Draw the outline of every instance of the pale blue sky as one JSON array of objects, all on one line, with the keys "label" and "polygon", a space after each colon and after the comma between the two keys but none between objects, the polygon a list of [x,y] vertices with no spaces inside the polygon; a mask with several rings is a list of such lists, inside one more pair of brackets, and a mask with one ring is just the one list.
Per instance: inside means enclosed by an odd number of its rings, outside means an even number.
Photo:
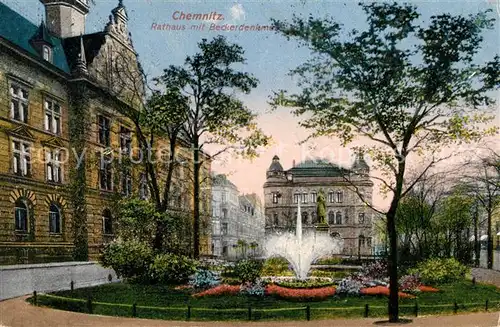
[{"label": "pale blue sky", "polygon": [[[209,22],[204,32],[189,30],[190,25],[200,23],[195,21],[174,21],[171,15],[176,11],[182,11],[186,13],[205,13],[216,12],[224,15],[226,19],[223,23],[269,25],[270,18],[283,19],[290,19],[294,13],[306,16],[310,13],[317,16],[329,15],[349,29],[362,27],[366,18],[357,5],[357,1],[279,1],[275,0],[259,1],[177,1],[155,0],[123,0],[129,15],[129,26],[136,51],[147,74],[151,76],[158,76],[166,66],[181,64],[187,55],[197,52],[197,43],[203,38],[212,38],[220,32],[207,31]],[[306,49],[298,48],[294,41],[288,41],[281,36],[269,31],[259,31],[236,32],[223,32],[231,41],[240,44],[246,52],[247,64],[244,69],[254,74],[260,81],[258,88],[245,98],[246,104],[257,112],[262,113],[258,123],[265,132],[273,137],[275,144],[261,153],[260,157],[252,162],[225,157],[225,164],[215,163],[212,167],[220,172],[232,173],[231,179],[243,193],[255,192],[262,197],[262,186],[265,181],[265,173],[274,155],[278,154],[285,169],[290,169],[294,160],[298,162],[310,156],[321,156],[342,164],[348,164],[352,159],[352,153],[347,149],[342,148],[336,139],[322,139],[307,147],[299,146],[297,142],[303,140],[309,132],[297,127],[298,118],[294,117],[284,108],[272,113],[265,113],[268,108],[267,102],[272,90],[295,88],[295,82],[286,74],[292,69],[307,60],[309,53]],[[495,18],[500,15],[495,6],[499,0],[456,0],[452,1],[408,1],[418,6],[424,22],[430,15],[442,13],[462,14],[466,15],[493,8]],[[86,33],[102,31],[108,20],[111,10],[118,4],[118,0],[95,0],[96,5],[92,7],[87,19]],[[37,24],[44,18],[43,4],[36,0],[0,0]],[[498,19],[495,29],[484,34],[484,47],[479,54],[480,61],[491,58],[500,51],[500,27]],[[161,24],[186,24],[186,30],[182,31],[151,30],[152,23]],[[374,202],[383,206],[387,201],[374,191]],[[312,145],[317,150],[310,150]]]}]

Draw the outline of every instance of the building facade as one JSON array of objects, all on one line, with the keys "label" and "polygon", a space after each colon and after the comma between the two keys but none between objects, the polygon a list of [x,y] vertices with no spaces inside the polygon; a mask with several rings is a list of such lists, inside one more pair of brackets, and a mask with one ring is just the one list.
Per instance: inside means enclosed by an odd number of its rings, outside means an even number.
[{"label": "building facade", "polygon": [[[141,163],[126,165],[119,158],[130,163],[139,158],[139,147],[130,113],[139,110],[144,93],[143,78],[125,80],[117,77],[111,68],[126,63],[126,69],[136,78],[142,73],[127,25],[128,14],[121,0],[111,13],[109,21],[100,33],[85,34],[85,18],[90,9],[87,0],[40,0],[45,7],[46,19],[39,25],[34,24],[4,4],[0,3],[0,235],[0,264],[96,259],[103,243],[113,240],[116,230],[113,204],[122,197],[136,195],[146,199],[149,195],[149,182]],[[193,205],[183,179],[177,171],[174,186],[173,204],[177,210],[191,211]],[[207,231],[210,221],[210,185],[206,185],[202,197],[205,201],[202,221]],[[210,233],[205,231],[202,241],[203,252],[208,254],[210,250]],[[210,161],[206,160],[201,174],[210,174]],[[192,156],[187,148],[181,147],[180,154],[188,159]],[[168,148],[168,140],[158,140],[158,148]]]},{"label": "building facade", "polygon": [[213,228],[212,237],[212,251],[214,255],[223,258],[233,260],[245,256],[258,255],[261,249],[264,235],[264,219],[262,206],[258,196],[254,194],[240,195],[237,187],[223,174],[213,175],[212,182],[212,202],[213,216],[212,224]]},{"label": "building facade", "polygon": [[367,205],[372,203],[373,182],[368,178],[369,167],[363,158],[358,156],[350,169],[346,169],[322,159],[304,161],[288,170],[284,170],[278,157],[274,156],[272,163],[266,173],[266,181],[264,185],[265,206],[265,228],[266,234],[271,234],[295,230],[298,202],[300,202],[303,233],[313,232],[318,223],[317,210],[317,196],[322,191],[326,200],[326,221],[329,226],[329,234],[333,237],[341,237],[344,242],[343,254],[350,255],[371,255],[374,235],[372,226],[373,218],[373,210]]}]

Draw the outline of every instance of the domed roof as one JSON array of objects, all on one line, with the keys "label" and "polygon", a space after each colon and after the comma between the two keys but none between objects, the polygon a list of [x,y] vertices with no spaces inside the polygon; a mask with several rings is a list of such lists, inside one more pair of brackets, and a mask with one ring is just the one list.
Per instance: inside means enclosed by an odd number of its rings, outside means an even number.
[{"label": "domed roof", "polygon": [[279,161],[279,158],[276,154],[273,158],[272,162],[267,172],[278,171],[282,172],[283,170],[283,168]]},{"label": "domed roof", "polygon": [[294,167],[289,170],[293,176],[307,176],[311,177],[313,176],[322,177],[326,177],[341,176],[349,171],[325,159],[319,158],[314,159],[308,159],[298,164]]}]

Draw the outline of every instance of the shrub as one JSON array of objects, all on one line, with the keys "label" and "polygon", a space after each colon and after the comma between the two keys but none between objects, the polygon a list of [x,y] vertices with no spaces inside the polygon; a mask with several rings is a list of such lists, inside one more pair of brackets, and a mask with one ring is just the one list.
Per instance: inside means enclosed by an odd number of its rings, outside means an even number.
[{"label": "shrub", "polygon": [[246,259],[238,262],[234,268],[234,273],[236,278],[240,280],[242,283],[249,282],[254,283],[260,276],[262,269],[262,262],[256,260]]},{"label": "shrub", "polygon": [[126,240],[119,239],[105,245],[100,260],[103,266],[112,268],[120,278],[125,278],[134,281],[145,281],[149,279],[149,268],[153,260],[153,252],[150,246],[146,243],[135,240]]},{"label": "shrub", "polygon": [[358,280],[351,278],[343,278],[337,287],[336,292],[337,294],[354,295],[359,295],[360,293],[361,288],[363,288],[363,284]]},{"label": "shrub", "polygon": [[191,295],[194,297],[212,296],[231,295],[235,295],[239,294],[240,290],[240,286],[227,285],[223,284],[213,288]]},{"label": "shrub", "polygon": [[197,262],[185,256],[170,254],[160,254],[155,256],[154,260],[150,267],[151,278],[153,282],[168,284],[177,284],[186,282],[189,278],[196,270]]},{"label": "shrub", "polygon": [[363,265],[361,272],[361,275],[375,280],[384,279],[388,274],[387,265],[385,262],[381,261],[376,261],[369,264]]},{"label": "shrub", "polygon": [[287,260],[283,258],[275,257],[274,258],[270,258],[265,261],[263,266],[262,273],[263,276],[279,276],[286,275],[289,271],[289,264]]},{"label": "shrub", "polygon": [[329,287],[310,289],[294,289],[286,288],[271,284],[266,287],[266,294],[271,295],[288,300],[303,301],[319,301],[324,300],[336,293],[336,289],[333,287]]},{"label": "shrub", "polygon": [[316,261],[316,264],[319,265],[338,265],[342,263],[342,259],[341,258],[331,257],[329,258],[322,258]]},{"label": "shrub", "polygon": [[310,288],[321,288],[336,285],[331,280],[327,279],[309,279],[303,281],[299,280],[283,281],[276,282],[275,284],[282,287],[289,288],[297,289]]},{"label": "shrub", "polygon": [[420,290],[419,288],[421,285],[420,279],[418,275],[414,274],[410,275],[406,275],[401,277],[399,281],[399,285],[401,290],[407,292],[419,292]]},{"label": "shrub", "polygon": [[219,276],[215,273],[209,270],[205,269],[199,269],[194,275],[190,281],[189,284],[195,288],[208,288],[213,287],[220,284],[220,280]]},{"label": "shrub", "polygon": [[249,282],[245,283],[240,286],[240,292],[247,295],[254,296],[264,296],[265,292],[266,285],[265,284],[262,280],[258,279],[253,283]]},{"label": "shrub", "polygon": [[436,284],[452,282],[462,279],[469,272],[469,268],[463,265],[454,258],[444,259],[436,258],[427,260],[418,264],[416,268],[409,270],[409,273],[413,274],[417,273],[424,284]]}]

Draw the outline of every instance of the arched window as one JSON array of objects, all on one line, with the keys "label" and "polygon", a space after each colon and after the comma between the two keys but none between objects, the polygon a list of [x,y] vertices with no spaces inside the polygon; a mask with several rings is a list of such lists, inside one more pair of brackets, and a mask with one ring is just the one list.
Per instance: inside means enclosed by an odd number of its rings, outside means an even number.
[{"label": "arched window", "polygon": [[308,214],[307,212],[303,212],[302,215],[302,224],[308,224]]},{"label": "arched window", "polygon": [[341,237],[339,233],[337,232],[333,232],[330,236],[333,238],[340,238]]},{"label": "arched window", "polygon": [[341,225],[342,223],[342,215],[340,211],[339,210],[336,214],[336,222],[334,222],[338,225]]},{"label": "arched window", "polygon": [[341,191],[337,191],[337,197],[336,202],[338,203],[342,203],[343,201],[343,192]]},{"label": "arched window", "polygon": [[311,223],[317,223],[317,219],[316,214],[315,212],[311,212]]},{"label": "arched window", "polygon": [[28,232],[28,205],[26,200],[22,199],[18,199],[15,203],[15,230],[21,232]]},{"label": "arched window", "polygon": [[335,214],[333,212],[329,212],[328,217],[328,223],[332,225],[333,224],[335,224]]},{"label": "arched window", "polygon": [[227,219],[227,215],[228,213],[226,208],[223,208],[222,211],[223,215],[223,219]]},{"label": "arched window", "polygon": [[43,54],[42,52],[43,58],[46,62],[47,61],[51,62],[51,50],[48,46],[44,45],[42,50]]},{"label": "arched window", "polygon": [[102,214],[103,226],[103,234],[107,234],[108,235],[113,234],[112,217],[111,213],[109,209],[105,209]]},{"label": "arched window", "polygon": [[274,220],[273,222],[275,226],[279,225],[278,213],[274,213],[273,216],[273,220]]},{"label": "arched window", "polygon": [[49,232],[52,233],[61,233],[61,213],[59,208],[55,203],[51,203],[49,209]]},{"label": "arched window", "polygon": [[359,247],[364,247],[365,245],[365,237],[362,235],[360,235],[359,238]]}]

